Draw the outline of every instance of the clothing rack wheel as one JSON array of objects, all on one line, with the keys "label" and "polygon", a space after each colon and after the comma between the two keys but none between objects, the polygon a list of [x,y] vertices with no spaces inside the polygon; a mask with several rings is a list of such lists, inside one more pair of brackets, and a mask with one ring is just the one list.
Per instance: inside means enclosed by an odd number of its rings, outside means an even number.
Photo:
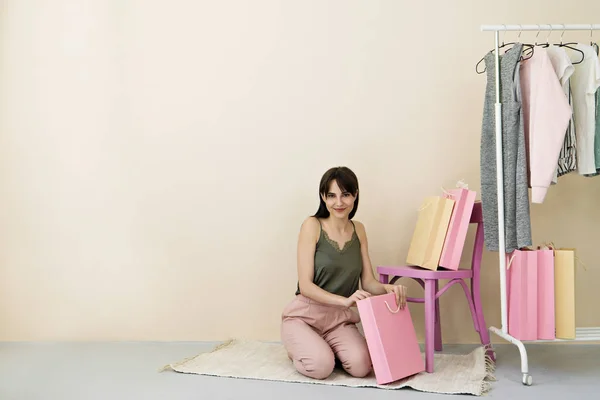
[{"label": "clothing rack wheel", "polygon": [[[495,35],[495,73],[496,99],[495,108],[497,184],[498,223],[499,245],[499,264],[502,328],[491,326],[488,331],[517,346],[520,352],[521,360],[522,384],[530,387],[533,383],[533,377],[529,374],[528,355],[523,341],[515,338],[508,333],[506,282],[506,272],[504,220],[504,190],[502,158],[503,154],[502,145],[502,105],[499,90],[500,81],[499,60],[499,31],[539,31],[589,31],[600,30],[600,24],[561,24],[509,25],[504,24],[500,25],[481,25],[481,31],[493,31]],[[560,339],[527,341],[532,343],[559,342],[600,341],[600,327],[576,328],[576,339],[564,340]],[[493,359],[497,360],[495,351],[491,348]]]}]

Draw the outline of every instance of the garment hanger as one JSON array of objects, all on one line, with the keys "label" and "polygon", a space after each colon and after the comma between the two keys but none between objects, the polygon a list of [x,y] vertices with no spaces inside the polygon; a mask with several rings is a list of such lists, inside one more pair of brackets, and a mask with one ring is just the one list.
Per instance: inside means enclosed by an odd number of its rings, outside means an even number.
[{"label": "garment hanger", "polygon": [[[505,29],[503,36],[501,45],[499,45],[498,50],[510,45],[512,45],[515,43],[505,43],[504,39],[506,35],[506,31]],[[485,57],[486,56],[482,57],[476,65],[476,72],[479,74],[481,74],[485,72],[486,70],[485,66],[482,72],[478,70],[480,64],[484,61]],[[495,49],[493,49],[489,52],[491,52],[495,51]],[[506,27],[506,25],[502,25],[505,27]]]},{"label": "garment hanger", "polygon": [[[546,38],[546,42],[544,43],[539,43],[538,45],[537,38],[541,31],[537,31],[539,32],[536,34],[536,39],[535,46],[538,46],[546,48],[550,46],[549,39],[549,38],[553,32],[552,27],[550,24],[550,29],[548,34]],[[538,26],[539,28],[539,25]]]},{"label": "garment hanger", "polygon": [[563,39],[562,39],[565,32],[565,29],[561,34],[560,40],[560,44],[553,44],[560,47],[565,47],[577,52],[581,54],[581,60],[576,62],[572,62],[573,65],[580,64],[584,61],[585,57],[585,55],[582,50],[576,48],[571,46],[571,45],[575,45],[579,44],[575,42],[563,43]]},{"label": "garment hanger", "polygon": [[[530,48],[524,49],[524,54],[529,56],[530,59],[533,54],[533,46],[545,47],[548,47],[549,43],[548,44],[548,39],[550,35],[550,33],[547,38],[546,43],[538,43],[538,41],[537,39],[540,33],[541,33],[541,28],[537,33],[535,37],[535,40],[534,45]],[[540,28],[540,25],[538,25],[538,28]],[[530,52],[527,52],[527,50],[530,50]],[[522,58],[521,61],[523,60]]]},{"label": "garment hanger", "polygon": [[[519,43],[523,45],[523,51],[526,48],[531,50],[531,54],[528,58],[523,58],[523,56],[521,56],[521,61],[530,58],[533,53],[533,45],[529,44],[525,44],[520,42],[520,38],[522,31],[519,31],[518,37],[517,37],[516,41],[507,43],[504,42],[504,36],[506,35],[506,31],[504,31],[504,33],[502,43],[498,48],[498,50],[499,50],[505,47],[514,45]],[[479,75],[480,74],[484,73],[486,70],[485,66],[483,70],[484,71],[479,71],[479,65],[484,61],[485,57],[485,55],[476,65],[476,71]],[[509,52],[512,48],[512,47],[506,51],[505,50],[505,54]],[[493,49],[489,52],[491,52],[495,51],[495,49]],[[503,26],[506,28],[505,24]]]},{"label": "garment hanger", "polygon": [[[552,25],[550,25],[550,34],[549,32],[547,37],[546,35],[546,43],[541,43],[540,46],[543,47],[550,47],[550,35],[552,35]],[[564,35],[564,30],[563,33]],[[562,39],[562,34],[561,37]],[[537,46],[537,41],[536,44]],[[539,35],[539,32],[538,33]]]},{"label": "garment hanger", "polygon": [[[522,44],[522,54],[519,60],[519,61],[523,61],[528,59],[532,57],[534,52],[534,48],[536,44],[537,46],[537,40],[535,45],[527,43],[520,42],[519,38],[520,38],[522,31],[519,31],[517,42]],[[537,35],[536,33],[536,39],[540,32],[539,30]],[[510,49],[506,51],[510,51]]]},{"label": "garment hanger", "polygon": [[593,25],[590,24],[590,45],[594,50],[597,56],[598,54],[599,56],[600,49],[599,45],[596,43],[594,43],[593,36]]}]

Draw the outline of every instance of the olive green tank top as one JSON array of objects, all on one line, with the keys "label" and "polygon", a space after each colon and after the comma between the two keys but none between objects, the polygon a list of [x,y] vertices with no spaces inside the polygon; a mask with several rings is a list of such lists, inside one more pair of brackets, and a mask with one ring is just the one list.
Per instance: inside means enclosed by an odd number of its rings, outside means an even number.
[{"label": "olive green tank top", "polygon": [[[330,238],[324,230],[321,225],[319,238],[316,247],[314,258],[314,275],[313,282],[319,287],[329,292],[340,296],[347,297],[351,296],[355,291],[359,289],[359,282],[362,270],[362,259],[360,242],[356,233],[356,229],[353,222],[354,230],[351,239],[340,249],[338,243]],[[295,295],[300,294],[299,284]]]}]

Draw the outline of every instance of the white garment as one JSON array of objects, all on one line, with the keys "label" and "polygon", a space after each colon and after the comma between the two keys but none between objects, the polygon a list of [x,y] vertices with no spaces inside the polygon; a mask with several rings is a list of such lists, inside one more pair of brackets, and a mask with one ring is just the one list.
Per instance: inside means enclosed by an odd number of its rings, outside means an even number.
[{"label": "white garment", "polygon": [[[563,47],[562,47],[552,45],[546,48],[548,56],[567,99],[569,99],[569,80],[574,72],[574,67],[570,58]],[[567,135],[575,135],[575,128],[573,118],[569,122],[569,127],[567,130]],[[558,172],[558,168],[557,168],[552,179],[553,184],[557,184]],[[562,146],[568,146],[567,142],[571,142],[570,138],[565,138],[565,144]],[[573,109],[571,107],[571,113],[573,113]],[[572,142],[575,143],[574,136]]]},{"label": "white garment", "polygon": [[[571,78],[571,88],[573,99],[573,106],[576,131],[578,173],[582,175],[596,173],[594,149],[595,123],[595,92],[600,86],[600,60],[592,46],[579,43],[573,46],[584,52],[584,61],[578,64],[574,64],[575,70]],[[581,53],[568,48],[565,48],[572,62],[576,63],[581,60]]]},{"label": "white garment", "polygon": [[562,47],[552,45],[546,48],[547,53],[550,60],[565,94],[568,99],[568,85],[568,81],[571,77],[575,70],[571,59],[563,47]]}]

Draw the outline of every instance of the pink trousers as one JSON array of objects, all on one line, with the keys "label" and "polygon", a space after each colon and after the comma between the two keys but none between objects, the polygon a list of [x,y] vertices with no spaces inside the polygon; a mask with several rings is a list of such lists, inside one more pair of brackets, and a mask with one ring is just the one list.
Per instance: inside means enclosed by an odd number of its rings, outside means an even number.
[{"label": "pink trousers", "polygon": [[325,379],[332,373],[338,360],[346,372],[355,377],[363,377],[368,375],[373,368],[365,339],[359,331],[356,325],[360,320],[358,313],[348,308],[321,304],[299,294],[293,301],[286,306],[282,314],[281,337],[288,354],[298,372],[306,376],[316,379]]}]

